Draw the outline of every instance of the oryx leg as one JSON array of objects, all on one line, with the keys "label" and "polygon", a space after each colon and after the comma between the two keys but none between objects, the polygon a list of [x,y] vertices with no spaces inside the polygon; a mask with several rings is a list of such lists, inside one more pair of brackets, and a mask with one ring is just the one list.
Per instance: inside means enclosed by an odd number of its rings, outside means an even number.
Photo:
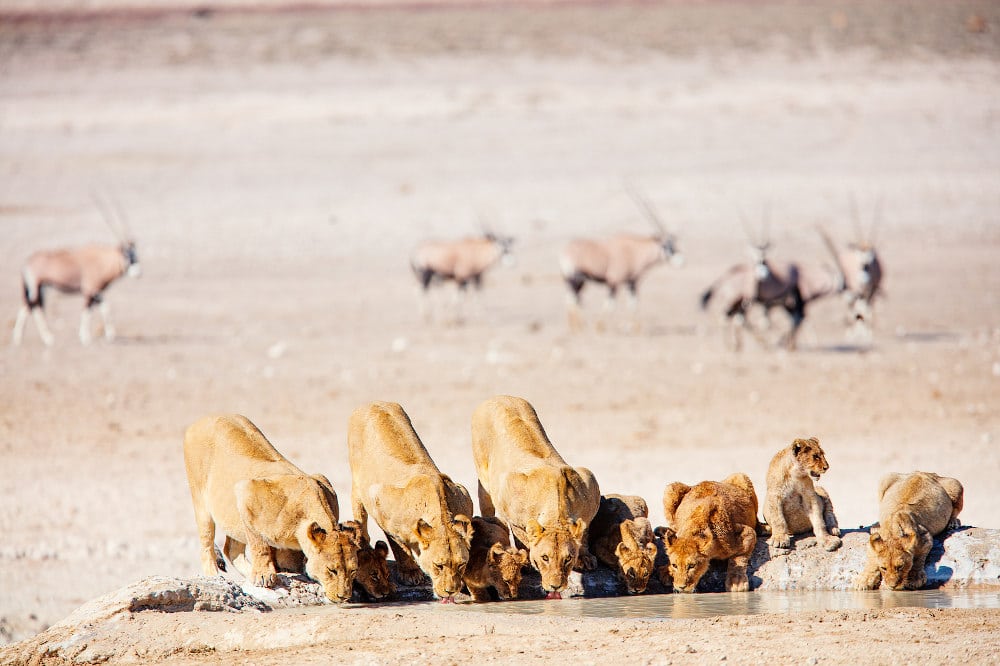
[{"label": "oryx leg", "polygon": [[93,308],[100,302],[100,295],[94,295],[87,298],[84,309],[81,314],[79,333],[80,342],[84,345],[89,345],[92,339],[92,325],[91,321]]},{"label": "oryx leg", "polygon": [[430,323],[432,319],[432,315],[430,297],[430,286],[434,276],[433,271],[425,269],[417,272],[420,292],[418,296],[419,300],[419,309],[420,315],[425,323]]},{"label": "oryx leg", "polygon": [[627,282],[628,294],[628,309],[630,317],[630,328],[632,333],[638,333],[640,330],[640,323],[638,317],[637,283],[634,281]]},{"label": "oryx leg", "polygon": [[46,346],[53,346],[54,338],[48,327],[41,307],[32,307],[31,311],[36,327],[43,341]]},{"label": "oryx leg", "polygon": [[30,309],[27,305],[22,305],[18,312],[18,314],[14,325],[12,337],[12,344],[16,346],[21,344],[23,333],[23,329],[28,317]]},{"label": "oryx leg", "polygon": [[617,285],[608,284],[608,292],[604,304],[602,318],[597,322],[596,329],[602,332],[609,326],[609,320],[613,319],[614,312],[616,308]]},{"label": "oryx leg", "polygon": [[581,306],[581,292],[585,283],[585,279],[576,275],[566,278],[566,282],[570,292],[567,298],[568,324],[571,331],[578,331],[583,328],[583,324]]},{"label": "oryx leg", "polygon": [[465,323],[464,313],[465,307],[465,303],[467,299],[467,282],[463,280],[461,281],[456,281],[456,288],[453,295],[452,310],[453,308],[453,323],[460,326]]},{"label": "oryx leg", "polygon": [[109,308],[106,302],[101,298],[98,302],[98,307],[102,322],[105,339],[110,342],[114,340],[116,336],[116,332],[114,327],[109,318]]}]

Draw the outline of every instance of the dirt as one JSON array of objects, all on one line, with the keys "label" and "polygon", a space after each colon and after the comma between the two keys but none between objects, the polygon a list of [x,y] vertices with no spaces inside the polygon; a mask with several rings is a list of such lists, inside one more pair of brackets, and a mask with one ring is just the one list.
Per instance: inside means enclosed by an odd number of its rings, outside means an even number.
[{"label": "dirt", "polygon": [[[373,399],[400,401],[441,469],[474,488],[468,421],[478,402],[500,392],[532,401],[555,445],[569,462],[593,469],[604,491],[644,495],[658,524],[664,485],[747,472],[762,495],[767,461],[795,436],[818,436],[832,466],[824,479],[843,526],[868,525],[876,519],[876,486],[884,472],[922,469],[956,477],[966,485],[965,524],[998,528],[1000,453],[1000,221],[1000,8],[990,2],[762,2],[481,6],[189,13],[17,14],[0,20],[0,218],[1,324],[11,328],[20,303],[19,266],[34,249],[113,239],[91,199],[93,191],[120,200],[137,241],[145,275],[116,283],[106,294],[119,338],[82,348],[76,338],[80,299],[53,294],[46,309],[57,345],[45,350],[30,322],[23,346],[0,349],[0,591],[0,634],[6,642],[32,636],[86,601],[144,576],[198,574],[197,542],[180,452],[183,428],[210,411],[246,413],[292,461],[330,478],[350,516],[345,421],[354,407]],[[814,636],[832,661],[983,660],[984,637],[997,630],[996,612],[948,610],[849,616],[836,631],[829,615],[754,618],[752,637],[733,619],[667,625],[608,621],[555,624],[589,658],[621,649],[668,661],[716,659],[767,637],[768,647],[747,660],[814,655],[785,625]],[[865,232],[882,201],[876,241],[887,275],[871,348],[844,338],[844,305],[833,298],[811,306],[797,352],[726,348],[719,314],[699,310],[699,294],[728,267],[746,258],[747,235],[763,235],[762,212],[768,209],[774,254],[820,265],[829,261],[813,227],[820,223],[842,244],[860,234],[850,212],[855,197]],[[601,325],[601,289],[585,291],[588,327],[571,334],[555,254],[573,236],[651,230],[622,188],[626,180],[640,185],[678,235],[687,266],[657,268],[640,284],[639,332],[627,331],[625,303]],[[476,233],[483,222],[516,237],[516,266],[491,271],[478,302],[465,304],[465,325],[449,325],[451,288],[435,293],[435,322],[423,322],[407,255],[418,239]],[[260,634],[275,617],[202,615],[137,615],[130,632],[211,632],[230,622]],[[532,620],[513,621],[488,641],[501,658],[545,649]],[[391,609],[350,614],[358,629],[423,631],[424,609]],[[430,646],[411,636],[402,643],[427,657],[459,658],[460,633],[479,630],[442,619]],[[301,660],[319,660],[344,644],[332,638],[320,647],[295,644]],[[372,641],[361,659],[396,659],[395,647]],[[275,660],[285,653],[262,647],[231,658]],[[209,660],[190,651],[157,659]]]}]

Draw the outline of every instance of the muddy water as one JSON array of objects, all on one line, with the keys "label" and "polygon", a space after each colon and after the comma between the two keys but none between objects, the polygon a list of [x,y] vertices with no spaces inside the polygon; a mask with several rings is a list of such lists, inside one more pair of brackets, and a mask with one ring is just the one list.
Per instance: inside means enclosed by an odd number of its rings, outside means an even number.
[{"label": "muddy water", "polygon": [[452,607],[471,611],[492,613],[529,614],[575,617],[674,619],[693,619],[731,615],[745,615],[829,610],[880,609],[896,607],[949,608],[1000,608],[1000,591],[962,591],[924,590],[908,592],[783,591],[753,592],[745,594],[710,593],[686,595],[672,594],[586,599],[579,598],[543,601],[517,601],[498,603],[463,603]]}]

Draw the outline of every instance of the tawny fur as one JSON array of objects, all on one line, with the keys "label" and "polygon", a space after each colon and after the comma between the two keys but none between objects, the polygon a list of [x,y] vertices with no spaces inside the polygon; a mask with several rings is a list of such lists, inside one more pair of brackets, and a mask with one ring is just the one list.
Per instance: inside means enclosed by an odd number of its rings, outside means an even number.
[{"label": "tawny fur", "polygon": [[491,599],[489,589],[494,588],[502,600],[517,599],[522,576],[522,567],[528,563],[528,555],[525,550],[511,547],[508,527],[495,518],[473,517],[472,522],[474,531],[469,560],[464,577],[465,584],[474,601],[487,601]]},{"label": "tawny fur", "polygon": [[589,528],[589,541],[590,549],[597,559],[616,572],[630,594],[638,594],[644,592],[654,568],[657,551],[654,535],[648,517],[648,506],[641,497],[611,494],[601,497],[599,509]]},{"label": "tawny fur", "polygon": [[751,481],[745,474],[736,473],[721,482],[705,481],[693,487],[677,482],[667,485],[663,499],[664,511],[669,527],[661,531],[669,561],[669,572],[674,591],[693,593],[712,560],[727,560],[728,566],[725,588],[730,592],[749,591],[747,567],[756,544],[758,523],[757,518],[758,500]]},{"label": "tawny fur", "polygon": [[472,500],[467,490],[440,472],[414,430],[409,418],[400,405],[388,402],[374,402],[356,409],[349,421],[348,448],[352,477],[352,499],[354,516],[368,536],[367,521],[371,516],[389,538],[396,562],[398,579],[405,585],[416,585],[423,581],[421,570],[431,578],[434,593],[443,599],[451,598],[462,589],[462,577],[468,562],[473,530],[470,517],[473,512]]},{"label": "tawny fur", "polygon": [[360,587],[371,599],[380,600],[392,594],[394,590],[391,580],[387,559],[389,548],[385,541],[378,540],[373,547],[368,537],[364,532],[359,522],[351,520],[341,524],[341,529],[356,531],[359,547],[357,556],[358,564],[357,573],[355,577],[355,585]]},{"label": "tawny fur", "polygon": [[236,414],[204,417],[187,428],[184,440],[184,457],[201,546],[202,569],[207,576],[219,574],[214,545],[216,526],[226,535],[224,552],[236,565],[245,551],[249,556],[249,577],[256,585],[275,586],[278,568],[294,568],[302,562],[291,551],[301,551],[306,557],[305,571],[321,584],[328,598],[334,601],[348,601],[357,568],[358,543],[353,533],[341,530],[338,524],[339,508],[336,493],[323,475],[309,476],[283,457],[247,418]]},{"label": "tawny fur", "polygon": [[883,582],[891,590],[918,589],[926,584],[925,564],[935,536],[960,525],[958,517],[964,502],[964,490],[959,480],[924,472],[915,472],[908,474],[889,474],[881,479],[879,489],[879,522],[871,527],[867,562],[855,585],[856,589],[865,590],[877,589]]},{"label": "tawny fur", "polygon": [[767,544],[777,548],[790,548],[792,536],[812,531],[821,547],[831,551],[841,547],[840,532],[828,493],[813,482],[830,468],[817,438],[794,439],[792,444],[778,452],[771,460],[767,474],[766,498],[763,509],[764,518],[772,532]]},{"label": "tawny fur", "polygon": [[522,398],[498,396],[482,402],[475,410],[472,421],[473,454],[479,481],[479,500],[482,514],[487,517],[497,516],[510,527],[515,538],[527,547],[531,564],[541,573],[543,590],[556,595],[566,588],[570,571],[575,567],[587,571],[596,568],[596,559],[589,553],[586,530],[599,508],[600,492],[596,479],[588,469],[570,467],[550,443],[533,407]]}]

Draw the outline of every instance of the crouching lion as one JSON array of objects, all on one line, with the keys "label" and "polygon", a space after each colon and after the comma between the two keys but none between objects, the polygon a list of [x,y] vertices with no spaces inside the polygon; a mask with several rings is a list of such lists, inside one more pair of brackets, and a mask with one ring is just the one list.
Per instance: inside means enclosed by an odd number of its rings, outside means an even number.
[{"label": "crouching lion", "polygon": [[349,600],[357,567],[358,541],[354,532],[340,529],[338,524],[339,508],[336,493],[323,475],[308,476],[280,454],[253,423],[239,414],[203,417],[187,429],[184,440],[184,456],[201,548],[202,569],[206,575],[217,575],[219,571],[214,545],[216,525],[226,534],[223,551],[232,562],[237,563],[246,548],[250,561],[249,578],[254,584],[271,587],[276,584],[278,563],[302,562],[295,550],[305,555],[305,571],[321,584],[328,599],[340,602]]},{"label": "crouching lion", "polygon": [[829,468],[824,451],[815,437],[807,439],[795,439],[791,445],[778,452],[771,461],[767,473],[766,498],[763,509],[764,518],[772,532],[767,544],[777,548],[790,548],[791,536],[812,531],[818,543],[829,551],[835,550],[841,546],[840,532],[829,495],[822,487],[814,484]]},{"label": "crouching lion", "polygon": [[473,517],[473,532],[469,561],[463,579],[474,601],[490,601],[489,588],[495,589],[501,600],[517,599],[522,576],[522,568],[528,561],[528,553],[524,550],[511,547],[508,528],[495,518]]},{"label": "crouching lion", "polygon": [[645,591],[654,568],[657,549],[651,525],[648,519],[648,506],[641,497],[611,494],[601,497],[598,511],[589,528],[589,543],[591,552],[603,563],[612,569],[625,584],[629,594],[639,594]]},{"label": "crouching lion", "polygon": [[964,493],[962,484],[955,479],[924,472],[914,472],[910,474],[889,474],[882,478],[879,487],[879,522],[871,527],[867,562],[854,587],[860,590],[877,589],[883,581],[891,590],[918,589],[926,584],[925,562],[933,544],[933,538],[948,529],[954,529],[961,525],[957,517],[963,507]]},{"label": "crouching lion", "polygon": [[527,546],[530,562],[541,574],[543,588],[550,598],[558,598],[569,583],[569,573],[574,567],[592,571],[597,563],[587,547],[587,528],[597,511],[600,499],[600,490],[592,473],[587,469],[569,467],[549,441],[533,407],[522,398],[498,396],[482,402],[475,410],[472,421],[472,447],[479,483],[479,498],[482,515],[489,517],[497,516],[510,527],[516,540]]},{"label": "crouching lion", "polygon": [[357,409],[350,417],[348,440],[349,460],[353,478],[352,497],[354,516],[367,537],[367,520],[370,515],[387,535],[396,561],[398,578],[404,585],[416,585],[423,581],[421,570],[430,576],[435,594],[444,601],[450,601],[463,587],[462,577],[468,563],[473,530],[470,518],[473,512],[472,500],[467,490],[440,472],[417,435],[408,416],[399,404],[386,402],[374,402]]},{"label": "crouching lion", "polygon": [[758,500],[748,475],[737,473],[728,477],[721,482],[705,481],[691,487],[679,482],[668,485],[663,498],[664,511],[669,527],[658,531],[663,538],[669,561],[669,570],[674,591],[690,593],[695,591],[698,583],[707,570],[711,560],[728,560],[728,568],[725,586],[728,592],[749,591],[747,567],[756,544],[758,524],[757,518]]}]

